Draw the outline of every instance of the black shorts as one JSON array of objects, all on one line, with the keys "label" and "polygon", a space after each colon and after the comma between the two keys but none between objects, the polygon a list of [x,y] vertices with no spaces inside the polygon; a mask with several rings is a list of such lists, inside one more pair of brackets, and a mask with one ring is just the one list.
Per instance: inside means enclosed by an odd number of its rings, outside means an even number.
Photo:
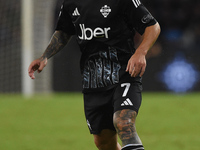
[{"label": "black shorts", "polygon": [[116,86],[115,88],[105,91],[100,92],[96,92],[84,93],[84,104],[85,114],[88,126],[91,134],[98,134],[100,133],[102,129],[110,129],[115,131],[115,129],[113,123],[113,115],[116,111],[124,109],[130,109],[135,111],[138,112],[140,107],[142,98],[141,97],[142,85],[140,82],[136,82],[132,83],[124,82],[126,83],[121,83]]}]

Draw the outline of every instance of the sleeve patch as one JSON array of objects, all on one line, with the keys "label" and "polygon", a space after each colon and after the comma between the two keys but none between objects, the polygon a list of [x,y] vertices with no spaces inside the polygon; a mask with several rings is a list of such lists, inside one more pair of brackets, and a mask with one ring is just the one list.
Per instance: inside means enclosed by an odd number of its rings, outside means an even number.
[{"label": "sleeve patch", "polygon": [[145,24],[150,22],[153,18],[153,16],[149,14],[145,15],[141,20],[143,24],[144,23]]}]

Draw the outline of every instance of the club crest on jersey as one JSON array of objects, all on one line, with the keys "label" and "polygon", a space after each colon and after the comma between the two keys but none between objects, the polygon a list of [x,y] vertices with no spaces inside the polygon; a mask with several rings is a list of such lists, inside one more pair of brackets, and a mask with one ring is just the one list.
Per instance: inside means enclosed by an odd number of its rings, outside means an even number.
[{"label": "club crest on jersey", "polygon": [[111,8],[107,5],[104,5],[100,10],[100,11],[104,17],[104,18],[108,18],[107,17],[110,13],[111,12]]}]

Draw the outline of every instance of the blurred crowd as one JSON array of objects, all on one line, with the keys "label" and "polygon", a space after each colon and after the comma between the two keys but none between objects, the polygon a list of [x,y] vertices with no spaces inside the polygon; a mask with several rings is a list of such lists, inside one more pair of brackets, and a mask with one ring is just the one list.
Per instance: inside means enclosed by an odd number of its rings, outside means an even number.
[{"label": "blurred crowd", "polygon": [[152,1],[146,0],[141,0],[144,4],[158,21],[159,22],[161,26],[162,32],[159,39],[160,45],[165,52],[175,53],[178,51],[182,52],[186,55],[190,54],[194,54],[200,53],[199,49],[200,47],[200,1],[198,0],[150,0]]}]

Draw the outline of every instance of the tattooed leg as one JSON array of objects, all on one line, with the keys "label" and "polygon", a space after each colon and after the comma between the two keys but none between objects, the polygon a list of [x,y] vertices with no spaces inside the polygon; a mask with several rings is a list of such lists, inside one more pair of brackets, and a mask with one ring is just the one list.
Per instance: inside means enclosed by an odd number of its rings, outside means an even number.
[{"label": "tattooed leg", "polygon": [[124,146],[130,144],[142,144],[142,143],[136,131],[135,123],[137,114],[135,111],[129,109],[126,109],[122,110],[115,112],[114,117],[114,125],[116,129],[120,139],[121,139],[123,147]]}]

